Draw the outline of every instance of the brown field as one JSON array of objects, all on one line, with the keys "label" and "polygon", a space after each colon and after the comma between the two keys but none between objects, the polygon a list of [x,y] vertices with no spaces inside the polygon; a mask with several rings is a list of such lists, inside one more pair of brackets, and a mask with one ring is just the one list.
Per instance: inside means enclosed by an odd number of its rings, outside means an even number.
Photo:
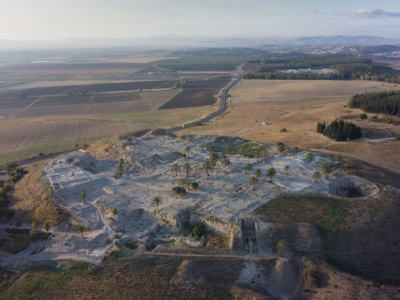
[{"label": "brown field", "polygon": [[99,93],[104,92],[110,92],[131,91],[140,89],[161,89],[172,88],[177,79],[173,80],[153,81],[148,80],[144,81],[115,82],[95,84],[90,84],[83,82],[78,85],[66,85],[46,87],[37,87],[25,89],[26,88],[17,87],[10,91],[8,88],[10,94],[4,94],[3,97],[11,97],[14,92],[18,94],[24,92],[29,96],[56,95],[57,94],[64,93],[68,91],[75,91],[79,89],[83,88],[87,91]]},{"label": "brown field", "polygon": [[185,84],[181,92],[159,108],[160,109],[170,109],[188,107],[194,107],[201,106],[214,105],[217,101],[216,97],[219,93],[221,89],[228,85],[231,80],[230,78],[226,78],[222,79],[214,79],[197,81],[189,82]]},{"label": "brown field", "polygon": [[388,59],[380,58],[374,58],[373,61],[373,63],[381,65],[388,67],[390,67],[397,70],[400,70],[400,59],[392,58],[386,58]]},{"label": "brown field", "polygon": [[143,63],[87,63],[70,63],[67,62],[63,63],[28,63],[7,65],[0,68],[0,77],[11,79],[39,78],[58,77],[78,77],[91,76],[95,77],[112,76],[118,76],[133,73],[149,67],[151,66],[151,64]]},{"label": "brown field", "polygon": [[394,87],[395,84],[369,81],[352,81],[302,80],[242,80],[234,89],[232,93],[235,103],[248,102],[272,102],[286,100],[292,100],[315,99],[339,97],[346,97],[350,98],[353,94],[375,91],[379,91],[391,89],[399,90],[400,87]]}]

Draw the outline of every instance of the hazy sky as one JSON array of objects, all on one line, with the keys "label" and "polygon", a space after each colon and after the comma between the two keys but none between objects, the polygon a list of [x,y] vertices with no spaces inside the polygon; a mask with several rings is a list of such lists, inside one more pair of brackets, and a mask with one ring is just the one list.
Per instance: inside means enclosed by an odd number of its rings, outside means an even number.
[{"label": "hazy sky", "polygon": [[141,37],[171,34],[186,36],[228,36],[243,35],[266,36],[304,36],[327,35],[371,35],[389,38],[400,38],[400,0],[384,0],[380,1],[364,0],[251,0],[144,0],[34,0],[0,0],[0,39],[60,39],[70,37],[108,37],[112,38]]}]

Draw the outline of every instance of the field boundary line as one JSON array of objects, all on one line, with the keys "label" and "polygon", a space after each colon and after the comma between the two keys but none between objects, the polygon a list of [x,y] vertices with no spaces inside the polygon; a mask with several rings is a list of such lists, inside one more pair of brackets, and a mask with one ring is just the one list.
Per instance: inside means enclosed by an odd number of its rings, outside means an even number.
[{"label": "field boundary line", "polygon": [[143,92],[144,96],[143,98],[149,103],[151,110],[152,112],[154,109],[154,107],[151,101],[146,92]]}]

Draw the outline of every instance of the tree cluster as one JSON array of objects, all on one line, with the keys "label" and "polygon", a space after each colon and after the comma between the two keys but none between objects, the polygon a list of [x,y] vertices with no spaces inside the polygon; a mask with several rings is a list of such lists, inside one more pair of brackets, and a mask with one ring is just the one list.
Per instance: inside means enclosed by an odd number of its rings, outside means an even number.
[{"label": "tree cluster", "polygon": [[329,126],[324,123],[318,123],[317,128],[317,132],[329,137],[330,138],[339,141],[343,141],[348,139],[353,140],[360,138],[362,135],[361,128],[350,122],[345,121],[341,120],[334,120]]},{"label": "tree cluster", "polygon": [[390,115],[400,116],[400,91],[385,91],[381,92],[373,92],[362,94],[357,94],[352,97],[347,105],[352,108],[360,108],[367,112],[376,113],[380,113]]}]

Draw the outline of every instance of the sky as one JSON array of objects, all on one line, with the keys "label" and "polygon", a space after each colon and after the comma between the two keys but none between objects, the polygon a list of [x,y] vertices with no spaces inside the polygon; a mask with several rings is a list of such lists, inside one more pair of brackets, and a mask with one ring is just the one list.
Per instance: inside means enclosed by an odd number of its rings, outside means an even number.
[{"label": "sky", "polygon": [[196,1],[184,0],[68,0],[0,0],[0,39],[25,40],[56,40],[70,37],[89,38],[99,37],[106,38],[146,37],[172,34],[187,37],[200,37],[254,36],[263,37],[281,36],[285,37],[346,35],[350,36],[359,35],[381,36],[387,38],[400,38],[400,0],[386,0],[377,1],[367,0],[272,0],[202,0]]}]

